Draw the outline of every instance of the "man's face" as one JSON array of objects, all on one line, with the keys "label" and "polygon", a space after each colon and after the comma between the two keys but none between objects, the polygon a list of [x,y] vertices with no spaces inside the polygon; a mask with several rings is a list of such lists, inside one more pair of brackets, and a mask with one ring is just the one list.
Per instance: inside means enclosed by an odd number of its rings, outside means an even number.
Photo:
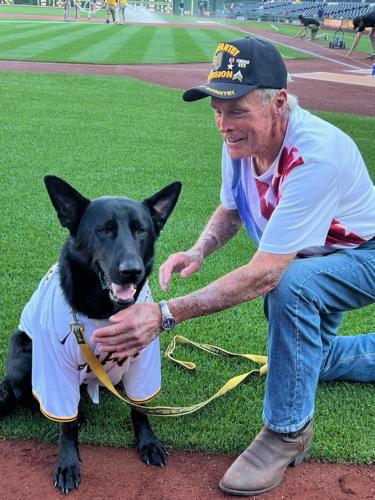
[{"label": "man's face", "polygon": [[[274,101],[264,104],[258,92],[254,91],[240,98],[231,100],[221,100],[216,98],[212,98],[211,105],[214,112],[215,120],[217,126],[224,139],[227,146],[228,153],[232,159],[240,159],[246,157],[260,157],[264,156],[266,151],[273,148],[278,121],[280,121],[280,115],[277,111],[277,106]],[[286,103],[286,91],[283,95]]]}]

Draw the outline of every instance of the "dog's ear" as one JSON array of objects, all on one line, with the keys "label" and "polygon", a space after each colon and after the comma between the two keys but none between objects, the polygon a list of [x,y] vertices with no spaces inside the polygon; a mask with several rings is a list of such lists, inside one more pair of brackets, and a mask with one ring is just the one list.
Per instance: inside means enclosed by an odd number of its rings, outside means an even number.
[{"label": "dog's ear", "polygon": [[149,198],[145,199],[144,202],[149,208],[156,228],[157,234],[162,230],[168,218],[172,212],[177,202],[182,186],[181,182],[175,182],[170,184]]},{"label": "dog's ear", "polygon": [[61,179],[55,176],[47,175],[44,180],[48,193],[62,226],[67,228],[73,236],[76,232],[83,214],[90,202],[90,200],[84,197],[70,185]]}]

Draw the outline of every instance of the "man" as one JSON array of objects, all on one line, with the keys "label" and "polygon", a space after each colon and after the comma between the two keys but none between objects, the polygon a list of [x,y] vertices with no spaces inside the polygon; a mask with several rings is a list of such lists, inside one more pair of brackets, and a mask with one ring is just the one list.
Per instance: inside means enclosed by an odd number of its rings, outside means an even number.
[{"label": "man", "polygon": [[62,4],[64,8],[64,20],[65,22],[69,21],[70,7],[70,0],[63,0],[63,2]]},{"label": "man", "polygon": [[89,0],[89,6],[88,21],[92,20],[90,19],[95,19],[96,15],[96,0]]},{"label": "man", "polygon": [[317,14],[318,18],[321,23],[324,19],[324,7],[325,6],[321,5],[318,7]]},{"label": "man", "polygon": [[204,17],[204,4],[203,0],[199,0],[198,6],[199,8],[199,15],[200,17]]},{"label": "man", "polygon": [[319,35],[317,34],[320,28],[320,22],[313,18],[306,18],[302,15],[299,15],[298,18],[301,24],[301,28],[297,34],[293,37],[300,38],[305,38],[308,30],[310,31],[310,40],[314,40],[320,38],[326,38],[326,34]]},{"label": "man", "polygon": [[115,23],[116,21],[115,14],[116,4],[116,0],[106,0],[106,23],[110,23],[112,18],[112,23]]},{"label": "man", "polygon": [[171,299],[159,305],[134,305],[110,318],[114,325],[96,330],[93,340],[119,357],[134,355],[162,331],[186,320],[210,314],[246,302],[264,294],[265,310],[269,325],[268,340],[268,370],[263,415],[264,427],[247,450],[236,460],[220,482],[221,490],[238,495],[255,495],[271,490],[279,484],[288,465],[296,465],[304,459],[311,445],[315,394],[319,380],[375,381],[375,333],[350,337],[336,336],[344,312],[375,302],[375,190],[361,156],[354,142],[337,128],[301,109],[296,99],[287,92],[287,71],[279,52],[269,42],[248,38],[218,45],[207,83],[185,91],[184,101],[192,101],[210,96],[216,124],[223,137],[221,202],[196,243],[189,251],[172,254],[160,268],[160,284],[166,290],[174,272],[185,278],[200,270],[205,259],[235,235],[242,223],[259,248],[247,264],[189,295]]},{"label": "man", "polygon": [[128,2],[128,0],[118,0],[117,7],[117,23],[123,25],[125,22],[125,12],[127,8]]},{"label": "man", "polygon": [[80,21],[81,4],[81,0],[74,0],[75,17],[75,21]]},{"label": "man", "polygon": [[369,34],[369,38],[372,50],[372,53],[368,59],[375,61],[375,10],[362,16],[355,17],[353,20],[353,28],[358,32],[353,42],[352,46],[347,55],[350,56],[353,52],[357,46],[361,38],[365,31],[365,28],[370,28]]}]

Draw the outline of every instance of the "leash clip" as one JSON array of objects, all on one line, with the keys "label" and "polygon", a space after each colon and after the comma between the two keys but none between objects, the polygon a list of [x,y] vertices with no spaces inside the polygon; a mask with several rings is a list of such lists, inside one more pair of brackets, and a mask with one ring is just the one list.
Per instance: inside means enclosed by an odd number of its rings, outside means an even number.
[{"label": "leash clip", "polygon": [[70,329],[71,331],[74,335],[78,344],[86,344],[85,335],[84,337],[85,329],[84,324],[79,320],[75,311],[72,311],[73,320],[70,324]]},{"label": "leash clip", "polygon": [[86,342],[84,336],[84,332],[85,330],[83,325],[81,322],[77,321],[78,322],[72,322],[70,325],[71,332],[75,335],[76,340],[78,344],[85,344]]}]

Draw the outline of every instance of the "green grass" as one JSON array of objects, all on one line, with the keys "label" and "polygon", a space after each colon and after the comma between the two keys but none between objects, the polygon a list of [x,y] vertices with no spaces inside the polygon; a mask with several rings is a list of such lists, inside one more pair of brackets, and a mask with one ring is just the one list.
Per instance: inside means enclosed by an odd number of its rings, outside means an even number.
[{"label": "green grass", "polygon": [[[220,24],[214,29],[208,29],[185,27],[174,27],[162,24],[158,26],[147,24],[129,24],[124,26],[108,25],[102,22],[90,23],[67,23],[52,21],[14,21],[7,19],[0,19],[0,60],[16,60],[108,64],[148,64],[210,62],[217,45],[220,41],[240,38],[249,34],[229,25]],[[285,58],[311,58],[308,54],[286,47],[276,45]],[[51,9],[1,7],[0,12],[46,12],[50,13]],[[173,15],[167,17],[173,20]]]},{"label": "green grass", "polygon": [[[233,39],[241,36],[237,30],[241,30],[241,27],[263,29],[271,32],[275,32],[274,25],[278,29],[281,34],[292,36],[297,33],[300,28],[298,24],[283,23],[260,21],[244,21],[225,19],[207,18],[206,20],[210,22],[217,22],[219,26],[217,32],[220,34],[224,30],[223,34],[224,38],[219,37],[219,41],[226,39]],[[63,9],[49,7],[45,8],[18,6],[0,6],[0,14],[3,12],[9,14],[33,14],[41,17],[46,16],[57,15],[62,17]],[[188,16],[184,17],[159,13],[154,13],[159,20],[168,22],[191,23],[201,23],[201,18]],[[122,54],[119,59],[109,57],[106,61],[107,54],[101,54],[101,46],[99,52],[96,51],[97,60],[91,60],[79,59],[74,62],[100,62],[118,64],[128,62],[127,55]],[[286,58],[309,58],[309,55],[281,46],[277,47]],[[367,35],[361,37],[360,42],[355,51],[368,54],[371,49]],[[347,48],[345,53],[349,50],[355,37],[355,33],[347,32],[344,35],[344,40]],[[64,52],[64,46],[55,53],[57,61],[70,61],[62,56]],[[327,33],[329,41],[333,40],[334,31],[331,29],[324,30],[323,28],[320,33]],[[210,60],[211,54],[207,58],[197,59],[193,49],[191,62],[196,62]],[[189,59],[185,61],[186,55],[190,52],[188,44],[183,57],[179,62],[190,62]],[[113,43],[122,45],[123,36],[113,38]],[[97,19],[104,19],[106,11],[102,10],[97,13]],[[160,61],[151,59],[139,62],[175,62],[174,60]],[[320,40],[314,42],[323,45],[328,46],[328,41]],[[6,19],[0,19],[0,36],[2,31],[1,23],[7,23]],[[0,58],[9,59],[3,56],[1,50],[2,42],[0,37]],[[197,30],[193,30],[191,37],[195,40]],[[84,21],[87,16],[87,12],[82,12],[82,20]],[[208,44],[208,49],[212,51],[215,47],[215,42],[212,46]],[[158,29],[156,40],[160,40],[160,29]],[[49,61],[54,59],[32,59],[29,60],[45,60]],[[105,44],[102,49],[107,52],[108,48]],[[113,27],[116,29],[123,31],[123,27]],[[133,57],[138,57],[139,53],[137,50]],[[233,31],[225,32],[225,26],[229,31],[232,27]],[[109,48],[113,46],[111,41],[109,41]],[[307,50],[312,50],[311,45]],[[129,60],[130,64],[135,61]],[[155,56],[156,51],[152,50]],[[21,24],[26,24],[23,20]],[[162,40],[165,38],[161,35]],[[20,59],[24,59],[23,55]]]},{"label": "green grass", "polygon": [[[159,241],[155,269],[151,282],[155,300],[188,293],[248,261],[254,249],[243,231],[219,252],[209,258],[201,272],[188,280],[174,279],[169,293],[163,294],[158,287],[157,268],[171,252],[189,247],[196,239],[219,200],[221,140],[214,124],[207,99],[189,105],[181,100],[181,91],[168,89],[120,77],[2,73],[0,117],[3,129],[0,135],[2,194],[0,201],[2,228],[0,235],[0,373],[4,374],[9,335],[16,327],[23,307],[49,266],[56,261],[65,233],[60,226],[43,185],[43,176],[50,172],[64,178],[90,198],[105,194],[122,194],[142,199],[174,180],[179,179],[184,183],[181,198]],[[178,418],[152,418],[153,428],[169,447],[235,454],[246,447],[260,429],[265,380],[255,378],[194,415]],[[375,447],[373,431],[375,396],[372,384],[326,383],[320,385],[317,396],[315,436],[311,458],[322,460],[369,463],[375,460]],[[262,310],[262,300],[258,300],[210,317],[197,319],[181,325],[176,332],[198,342],[213,343],[231,351],[266,354],[267,327]],[[197,373],[186,373],[168,361],[163,360],[163,389],[155,404],[188,405],[205,399],[212,394],[230,377],[248,370],[252,365],[243,361],[222,359],[187,348],[179,348],[178,356],[196,361]],[[81,442],[121,446],[133,445],[134,441],[129,419],[129,409],[102,390],[102,404],[97,407],[84,398],[83,406],[90,422],[80,435]],[[32,417],[27,411],[20,410],[0,423],[0,436],[51,441],[57,437],[56,425],[41,416]],[[374,146],[375,120],[371,118],[319,113],[351,134],[360,147],[374,179],[375,177]],[[341,329],[343,334],[375,330],[375,307],[369,307],[348,315]],[[170,341],[171,335],[163,335],[161,341],[164,349]]]},{"label": "green grass", "polygon": [[[9,60],[18,60],[110,64],[149,64],[207,62],[211,60],[215,49],[219,42],[244,36],[225,28],[211,29],[179,28],[167,26],[161,26],[139,25],[135,24],[123,26],[114,25],[73,23],[69,24],[59,23],[12,23],[0,22],[0,59]],[[297,51],[279,46],[280,52],[287,58],[304,58],[309,57]]]}]

